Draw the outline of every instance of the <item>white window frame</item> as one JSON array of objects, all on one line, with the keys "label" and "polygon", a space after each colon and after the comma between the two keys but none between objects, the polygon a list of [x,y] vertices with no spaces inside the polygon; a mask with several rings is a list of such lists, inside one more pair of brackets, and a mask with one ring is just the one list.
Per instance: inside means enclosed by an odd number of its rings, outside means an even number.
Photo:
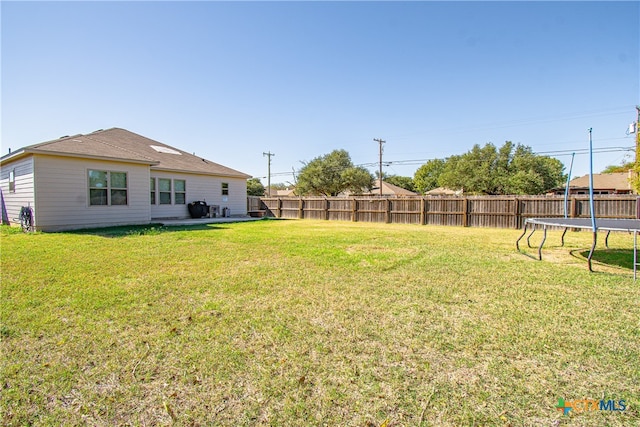
[{"label": "white window frame", "polygon": [[[158,181],[158,187],[157,185],[159,195],[158,202],[159,205],[173,205],[173,199],[172,195],[173,191],[173,180],[170,178],[160,178],[159,176]],[[168,181],[169,183],[169,191],[163,191],[161,188],[161,181]],[[162,197],[163,194],[167,194],[168,192],[169,198],[168,204],[167,202],[163,202]]]},{"label": "white window frame", "polygon": [[[179,205],[186,205],[186,179],[174,179],[172,184],[173,194],[173,198],[174,204]],[[181,182],[183,183],[183,187],[184,189],[180,191],[176,190],[176,182]],[[183,196],[182,198],[182,202],[178,202],[178,198],[177,196],[181,194]]]},{"label": "white window frame", "polygon": [[16,191],[16,181],[15,168],[14,168],[9,171],[8,183],[9,185],[9,193],[15,193]]},{"label": "white window frame", "polygon": [[[97,169],[87,169],[88,206],[93,207],[116,206],[129,206],[129,185],[128,172],[124,171],[116,171]],[[91,187],[91,178],[90,176],[92,171],[106,173],[106,187]],[[106,191],[106,204],[93,204],[92,201],[91,194],[92,190],[102,190]],[[125,178],[125,187],[113,187],[111,180],[111,173],[124,174]],[[112,191],[124,191],[125,195],[126,203],[122,204],[113,204],[113,198]]]},{"label": "white window frame", "polygon": [[157,178],[155,177],[150,177],[150,197],[149,202],[150,200],[150,205],[156,205],[158,204],[157,183]]}]

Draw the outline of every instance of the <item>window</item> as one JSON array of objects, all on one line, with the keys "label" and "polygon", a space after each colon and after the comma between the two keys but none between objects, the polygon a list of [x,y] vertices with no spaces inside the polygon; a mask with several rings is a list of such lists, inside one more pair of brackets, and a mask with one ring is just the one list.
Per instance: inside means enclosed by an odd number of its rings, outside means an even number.
[{"label": "window", "polygon": [[158,180],[159,194],[159,198],[160,204],[171,204],[171,179],[159,178]]},{"label": "window", "polygon": [[221,187],[222,193],[222,200],[223,202],[227,202],[228,201],[229,189],[229,184],[223,182]]},{"label": "window", "polygon": [[15,183],[16,185],[15,178],[15,169],[12,169],[9,173],[9,192],[11,193],[15,193]]},{"label": "window", "polygon": [[174,200],[175,204],[185,204],[186,198],[186,181],[184,180],[174,180]]},{"label": "window", "polygon": [[127,205],[127,174],[123,172],[110,172],[110,205]]},{"label": "window", "polygon": [[89,203],[91,206],[106,205],[127,205],[128,201],[127,172],[116,172],[108,171],[88,170],[89,182]]},{"label": "window", "polygon": [[156,179],[154,178],[150,178],[150,203],[151,205],[155,205],[156,203]]},{"label": "window", "polygon": [[174,204],[178,205],[182,205],[186,204],[186,180],[179,180],[177,179],[173,180],[169,178],[150,178],[150,203],[153,205],[157,204],[166,205]]}]

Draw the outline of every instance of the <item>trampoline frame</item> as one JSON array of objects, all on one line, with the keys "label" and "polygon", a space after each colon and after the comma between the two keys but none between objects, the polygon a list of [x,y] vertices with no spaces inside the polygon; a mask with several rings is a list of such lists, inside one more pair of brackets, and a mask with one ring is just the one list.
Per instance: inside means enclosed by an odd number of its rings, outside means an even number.
[{"label": "trampoline frame", "polygon": [[637,277],[637,268],[638,264],[637,251],[637,236],[640,231],[640,219],[597,219],[597,228],[593,228],[592,219],[582,218],[529,218],[525,220],[522,233],[516,242],[516,247],[518,251],[522,253],[519,243],[526,234],[529,224],[532,230],[527,239],[527,244],[531,248],[530,238],[535,232],[538,226],[542,226],[543,230],[543,237],[538,248],[538,259],[542,261],[542,248],[546,240],[548,227],[559,227],[564,228],[561,239],[562,246],[564,246],[564,238],[567,230],[571,228],[578,229],[590,229],[593,233],[593,242],[587,259],[589,271],[593,272],[592,263],[592,258],[597,242],[597,234],[599,230],[606,231],[605,244],[608,249],[608,240],[610,232],[613,231],[633,233],[634,237],[633,260],[633,276],[635,281]]}]

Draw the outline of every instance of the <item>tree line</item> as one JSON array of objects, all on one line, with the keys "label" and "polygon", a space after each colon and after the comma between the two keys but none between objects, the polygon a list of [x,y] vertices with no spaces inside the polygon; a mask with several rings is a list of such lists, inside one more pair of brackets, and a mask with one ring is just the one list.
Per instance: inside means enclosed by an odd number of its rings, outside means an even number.
[{"label": "tree line", "polygon": [[[390,175],[382,176],[385,182],[422,194],[436,188],[443,187],[469,194],[508,195],[543,194],[554,188],[561,187],[566,179],[563,164],[555,158],[535,154],[530,147],[506,141],[500,148],[489,142],[483,146],[477,144],[465,154],[451,156],[445,159],[432,159],[417,169],[413,177]],[[354,194],[368,193],[373,189],[377,178],[364,167],[354,165],[347,150],[335,150],[330,153],[315,158],[304,164],[297,175],[295,185],[297,195],[311,195],[334,196],[347,192]],[[265,189],[257,178],[248,180],[247,191],[249,195],[264,195]]]}]

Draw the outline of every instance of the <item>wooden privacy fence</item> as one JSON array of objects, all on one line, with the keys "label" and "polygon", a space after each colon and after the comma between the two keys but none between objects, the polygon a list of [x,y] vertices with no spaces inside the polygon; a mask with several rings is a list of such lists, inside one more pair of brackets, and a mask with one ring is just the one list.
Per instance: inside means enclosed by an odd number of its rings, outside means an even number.
[{"label": "wooden privacy fence", "polygon": [[[526,218],[543,218],[564,217],[565,207],[564,196],[459,196],[452,197],[427,196],[423,197],[353,197],[349,198],[337,197],[330,198],[316,197],[295,197],[248,198],[248,211],[265,211],[267,216],[279,218],[315,219],[366,222],[447,225],[475,227],[521,228]],[[638,217],[638,198],[634,195],[601,195],[594,198],[594,209],[598,218],[621,218],[634,219]],[[590,205],[588,196],[571,196],[567,202],[567,215],[572,218],[590,218]]]}]

